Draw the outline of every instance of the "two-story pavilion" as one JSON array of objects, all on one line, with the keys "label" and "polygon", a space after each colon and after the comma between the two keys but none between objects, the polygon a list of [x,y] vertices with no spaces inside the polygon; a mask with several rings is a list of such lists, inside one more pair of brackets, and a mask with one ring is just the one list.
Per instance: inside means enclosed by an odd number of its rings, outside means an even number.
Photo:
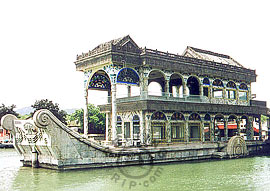
[{"label": "two-story pavilion", "polygon": [[[226,141],[235,135],[244,134],[246,140],[253,140],[254,131],[253,126],[254,121],[259,122],[259,134],[261,140],[261,115],[269,115],[266,102],[253,100],[251,89],[251,83],[256,81],[256,75],[255,70],[245,68],[229,56],[191,47],[187,47],[182,55],[168,53],[146,48],[139,48],[129,35],[100,45],[88,52],[78,56],[75,62],[76,70],[84,72],[85,78],[85,101],[88,105],[88,89],[94,89],[108,92],[107,103],[99,106],[102,112],[106,113],[106,141],[125,145],[150,145],[154,142],[170,143],[199,141],[203,142]],[[117,91],[126,87],[125,96],[117,97]],[[244,122],[245,129],[240,129],[240,122]],[[87,117],[85,117],[85,129],[87,133]],[[84,115],[87,116],[87,108]]]}]

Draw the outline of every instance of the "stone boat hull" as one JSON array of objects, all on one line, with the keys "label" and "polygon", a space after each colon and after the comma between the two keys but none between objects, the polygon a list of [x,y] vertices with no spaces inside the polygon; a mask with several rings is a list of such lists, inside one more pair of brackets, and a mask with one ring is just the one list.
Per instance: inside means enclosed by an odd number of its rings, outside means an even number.
[{"label": "stone boat hull", "polygon": [[134,147],[123,148],[110,146],[101,145],[95,141],[87,139],[70,129],[59,121],[52,113],[47,110],[39,110],[34,115],[32,120],[18,120],[14,115],[7,115],[2,118],[1,122],[2,126],[13,134],[13,143],[16,150],[22,157],[23,166],[28,166],[39,167],[62,170],[73,169],[80,169],[102,167],[108,167],[132,165],[137,165],[163,163],[183,161],[207,159],[220,158],[230,158],[247,156],[251,152],[259,150],[263,148],[264,143],[260,142],[245,142],[242,137],[236,136],[231,138],[229,142],[209,143],[192,143],[172,144],[168,145],[162,144],[150,146]]}]

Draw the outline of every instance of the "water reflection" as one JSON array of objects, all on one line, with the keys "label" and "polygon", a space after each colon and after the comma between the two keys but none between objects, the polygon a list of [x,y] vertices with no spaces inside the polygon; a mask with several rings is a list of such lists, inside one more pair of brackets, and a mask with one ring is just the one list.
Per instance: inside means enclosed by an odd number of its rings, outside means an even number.
[{"label": "water reflection", "polygon": [[[127,178],[120,172],[118,168],[110,168],[86,170],[78,170],[61,172],[53,170],[41,169],[34,169],[27,167],[21,167],[18,161],[18,157],[14,151],[4,152],[0,151],[0,159],[1,181],[4,180],[1,184],[0,190],[25,190],[29,191],[34,190],[53,190],[62,191],[66,190],[70,191],[85,190],[95,191],[104,190],[181,190],[269,190],[270,184],[270,157],[259,157],[240,159],[217,161],[213,161],[197,163],[183,163],[164,165],[155,165],[151,173],[142,179],[131,179]],[[125,172],[135,175],[140,173],[144,170],[143,166],[133,166],[131,167],[123,167]],[[154,174],[159,168],[160,174]]]}]

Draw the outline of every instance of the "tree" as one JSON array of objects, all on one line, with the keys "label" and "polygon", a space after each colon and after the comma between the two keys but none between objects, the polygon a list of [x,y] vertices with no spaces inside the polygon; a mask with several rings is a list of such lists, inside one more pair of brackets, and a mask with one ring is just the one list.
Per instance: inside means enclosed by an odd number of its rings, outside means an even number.
[{"label": "tree", "polygon": [[20,115],[15,111],[13,110],[17,107],[13,104],[10,106],[5,106],[3,103],[0,107],[0,121],[2,117],[7,114],[12,114],[16,116],[17,117]]},{"label": "tree", "polygon": [[46,109],[53,113],[62,123],[66,124],[66,120],[65,120],[67,113],[64,111],[59,109],[59,106],[56,102],[55,104],[51,101],[50,101],[47,99],[41,99],[43,100],[38,100],[34,103],[35,104],[30,106],[33,107],[35,109],[33,113],[32,112],[32,117],[34,112],[35,113],[38,110],[42,109]]},{"label": "tree", "polygon": [[[88,104],[88,133],[98,134],[102,134],[105,133],[105,114],[101,113],[100,114],[100,109],[92,104]],[[71,120],[78,120],[80,123],[80,127],[81,131],[83,131],[84,117],[84,111],[83,109],[79,109],[69,116],[70,121]]]}]

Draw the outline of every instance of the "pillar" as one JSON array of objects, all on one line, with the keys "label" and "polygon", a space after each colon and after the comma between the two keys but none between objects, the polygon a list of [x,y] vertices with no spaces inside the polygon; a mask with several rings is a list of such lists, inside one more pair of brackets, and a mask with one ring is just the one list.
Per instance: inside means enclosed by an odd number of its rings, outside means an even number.
[{"label": "pillar", "polygon": [[215,116],[211,116],[210,127],[210,138],[211,142],[215,142],[216,141],[215,138]]},{"label": "pillar", "polygon": [[126,96],[131,97],[131,86],[129,85],[127,86],[128,94],[128,95]]},{"label": "pillar", "polygon": [[188,144],[189,140],[189,128],[188,124],[189,118],[188,120],[189,115],[185,115],[185,140]]},{"label": "pillar", "polygon": [[267,128],[268,130],[267,135],[268,137],[267,138],[269,141],[270,137],[270,120],[268,116],[267,121]]},{"label": "pillar", "polygon": [[259,117],[259,139],[261,142],[262,138],[262,128],[261,115]]},{"label": "pillar", "polygon": [[145,117],[145,112],[141,111],[140,126],[140,140],[141,144],[145,144],[145,132],[146,128]]},{"label": "pillar", "polygon": [[170,97],[169,85],[170,79],[171,78],[167,77],[165,82],[166,84],[166,93],[165,91],[166,95],[164,96],[169,97]]},{"label": "pillar", "polygon": [[148,94],[148,77],[145,76],[148,74],[142,74],[142,75],[140,83],[140,95],[141,99],[143,99],[147,98]]},{"label": "pillar", "polygon": [[176,91],[176,97],[180,97],[180,86],[177,86]]},{"label": "pillar", "polygon": [[253,123],[253,117],[248,117],[247,122],[247,130],[246,128],[247,136],[247,140],[254,140],[254,136]]},{"label": "pillar", "polygon": [[200,85],[199,89],[200,93],[199,91],[200,96],[203,96],[203,86],[200,82],[199,86]]},{"label": "pillar", "polygon": [[88,130],[88,89],[86,89],[85,92],[85,100],[84,115],[84,137],[87,138]]},{"label": "pillar", "polygon": [[171,143],[171,117],[169,116],[167,116],[167,120],[168,119],[166,124],[167,128],[166,127],[167,133],[167,142],[170,143]]},{"label": "pillar", "polygon": [[238,118],[236,119],[237,125],[237,136],[240,136],[241,131],[240,126],[240,119]]},{"label": "pillar", "polygon": [[116,141],[117,135],[116,129],[117,123],[117,112],[116,97],[116,83],[114,83],[111,85],[112,99],[112,107],[111,105],[112,111],[112,118],[111,122],[112,132],[112,141]]},{"label": "pillar", "polygon": [[224,117],[224,138],[226,142],[228,139],[228,117],[226,117],[228,116]]},{"label": "pillar", "polygon": [[146,127],[146,137],[145,135],[146,139],[145,141],[147,145],[151,145],[152,143],[152,139],[151,124],[151,118],[150,120],[151,116],[152,115],[147,115],[146,118],[147,119],[146,122],[147,126]]},{"label": "pillar", "polygon": [[106,142],[110,141],[109,140],[109,134],[108,136],[109,130],[109,113],[107,112],[105,113],[106,117]]},{"label": "pillar", "polygon": [[187,95],[187,78],[184,78],[183,83],[183,97],[186,97]]},{"label": "pillar", "polygon": [[[204,128],[204,121],[202,120],[200,123],[201,137],[201,141],[204,142],[205,142]],[[202,117],[200,118],[203,119]]]}]

